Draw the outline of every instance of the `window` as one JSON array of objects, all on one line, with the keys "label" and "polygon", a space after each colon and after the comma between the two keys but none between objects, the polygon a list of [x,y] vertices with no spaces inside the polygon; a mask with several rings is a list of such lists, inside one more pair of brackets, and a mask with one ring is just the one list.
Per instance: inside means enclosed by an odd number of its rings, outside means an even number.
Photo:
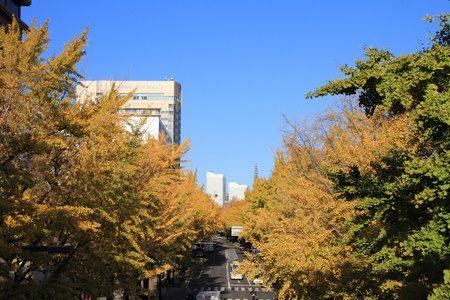
[{"label": "window", "polygon": [[141,112],[141,110],[139,109],[130,109],[128,108],[123,111],[126,113],[131,113],[140,114]]},{"label": "window", "polygon": [[9,10],[18,18],[20,18],[20,6],[16,4],[11,0],[6,0],[6,5]]},{"label": "window", "polygon": [[180,99],[178,97],[170,96],[165,96],[165,94],[163,93],[137,93],[135,94],[134,94],[132,99],[135,100],[167,100],[178,101],[179,103]]}]

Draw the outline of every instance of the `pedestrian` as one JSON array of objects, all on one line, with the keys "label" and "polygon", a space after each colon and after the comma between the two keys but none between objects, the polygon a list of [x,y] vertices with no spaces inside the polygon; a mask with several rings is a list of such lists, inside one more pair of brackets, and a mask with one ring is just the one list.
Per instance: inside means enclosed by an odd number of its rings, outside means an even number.
[{"label": "pedestrian", "polygon": [[254,300],[258,299],[257,292],[256,293],[256,288],[254,288],[250,293],[252,297],[252,300]]}]

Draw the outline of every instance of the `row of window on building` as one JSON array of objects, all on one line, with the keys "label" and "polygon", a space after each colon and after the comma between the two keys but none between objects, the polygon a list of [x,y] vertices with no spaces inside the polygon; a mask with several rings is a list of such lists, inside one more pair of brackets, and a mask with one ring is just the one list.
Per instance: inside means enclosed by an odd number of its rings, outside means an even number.
[{"label": "row of window on building", "polygon": [[180,102],[180,98],[175,96],[165,96],[165,94],[163,93],[134,93],[132,99],[135,100],[174,100]]}]

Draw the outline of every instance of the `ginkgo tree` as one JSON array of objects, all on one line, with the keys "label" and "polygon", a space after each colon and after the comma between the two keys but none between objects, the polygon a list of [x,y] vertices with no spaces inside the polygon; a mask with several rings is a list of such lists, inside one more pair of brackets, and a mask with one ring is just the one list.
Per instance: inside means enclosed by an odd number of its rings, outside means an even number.
[{"label": "ginkgo tree", "polygon": [[363,299],[447,299],[449,287],[449,181],[449,78],[450,62],[449,41],[450,15],[444,14],[427,20],[439,19],[440,29],[432,38],[429,46],[414,53],[395,57],[390,51],[366,48],[364,60],[356,60],[355,67],[343,66],[341,70],[346,78],[334,80],[306,95],[311,98],[327,95],[344,95],[337,107],[300,122],[286,117],[287,130],[283,133],[283,148],[277,152],[274,168],[269,178],[256,181],[252,191],[245,196],[248,205],[244,236],[260,250],[259,255],[251,255],[251,262],[240,266],[252,275],[259,273],[267,284],[276,284],[279,299],[322,299],[326,298]]},{"label": "ginkgo tree", "polygon": [[388,123],[382,114],[377,114],[377,118],[368,119],[356,104],[356,98],[342,98],[324,112],[316,114],[313,118],[301,120],[285,117],[286,127],[283,134],[283,148],[278,151],[270,178],[255,181],[252,191],[246,195],[248,206],[244,237],[250,240],[260,250],[258,255],[251,255],[252,264],[241,266],[252,276],[260,274],[265,282],[277,285],[279,299],[318,299],[330,297],[359,297],[358,293],[347,292],[345,287],[362,273],[368,262],[364,259],[356,260],[352,259],[352,248],[345,243],[349,227],[348,223],[355,215],[354,202],[345,201],[335,189],[330,173],[348,169],[356,164],[368,173],[372,170],[366,159],[376,156],[375,151],[387,151],[383,145],[403,135],[404,131],[391,133],[390,129],[408,124],[407,120],[399,119]]},{"label": "ginkgo tree", "polygon": [[359,282],[358,290],[378,297],[397,299],[446,299],[449,295],[443,296],[449,288],[448,278],[450,261],[450,209],[449,205],[450,177],[450,111],[449,92],[450,82],[449,13],[435,17],[426,17],[429,22],[438,20],[440,28],[430,39],[430,44],[417,52],[396,56],[385,49],[366,48],[364,60],[356,60],[354,67],[344,66],[340,69],[346,78],[334,80],[306,95],[311,98],[326,95],[358,95],[359,103],[368,117],[375,118],[378,111],[389,121],[401,118],[409,120],[404,126],[392,128],[403,132],[406,136],[386,145],[388,150],[367,159],[372,172],[365,172],[358,164],[329,173],[333,177],[334,187],[341,195],[343,199],[356,204],[357,215],[352,221],[347,243],[355,250],[353,255],[356,259],[367,257],[369,262],[364,281]]},{"label": "ginkgo tree", "polygon": [[[87,41],[87,30],[65,45],[60,54],[44,59],[44,54],[50,41],[48,23],[38,26],[33,24],[22,40],[18,24],[14,22],[7,31],[0,30],[0,192],[0,298],[31,299],[66,299],[106,296],[112,298],[114,291],[121,291],[128,295],[149,294],[135,283],[159,273],[190,257],[190,244],[201,238],[212,236],[220,226],[219,209],[197,184],[196,174],[182,168],[182,159],[190,147],[187,141],[181,145],[166,144],[164,140],[145,139],[139,131],[127,132],[128,115],[119,113],[121,107],[130,98],[119,95],[115,87],[100,97],[77,102],[75,91],[76,83],[83,78],[76,69],[83,56]],[[71,246],[69,253],[53,253],[28,251],[52,245]]]}]

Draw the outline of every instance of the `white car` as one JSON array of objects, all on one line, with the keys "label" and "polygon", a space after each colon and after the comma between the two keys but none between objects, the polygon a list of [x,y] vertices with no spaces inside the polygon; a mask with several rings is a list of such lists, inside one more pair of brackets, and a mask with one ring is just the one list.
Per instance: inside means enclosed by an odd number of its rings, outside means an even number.
[{"label": "white car", "polygon": [[242,274],[238,272],[238,262],[236,261],[231,263],[231,268],[230,275],[231,279],[241,280],[243,279],[243,275]]},{"label": "white car", "polygon": [[256,275],[253,281],[253,284],[256,285],[261,285],[263,284],[263,280],[261,279],[260,279],[259,275]]}]

